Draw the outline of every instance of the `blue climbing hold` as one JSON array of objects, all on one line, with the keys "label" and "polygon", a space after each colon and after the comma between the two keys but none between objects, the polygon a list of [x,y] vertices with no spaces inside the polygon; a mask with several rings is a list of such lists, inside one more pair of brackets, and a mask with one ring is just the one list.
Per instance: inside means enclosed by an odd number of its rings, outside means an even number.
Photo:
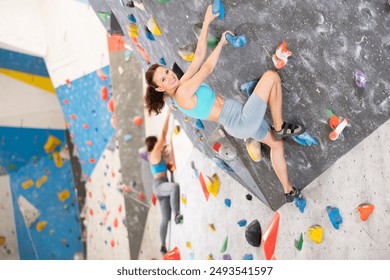
[{"label": "blue climbing hold", "polygon": [[338,208],[336,207],[327,206],[326,209],[327,212],[332,224],[334,228],[338,230],[339,228],[339,223],[340,225],[343,221]]},{"label": "blue climbing hold", "polygon": [[304,213],[304,210],[306,206],[306,200],[302,197],[295,197],[294,200],[294,205],[298,208],[301,213]]},{"label": "blue climbing hold", "polygon": [[201,129],[205,129],[205,128],[201,120],[199,119],[197,119],[195,124],[196,124],[197,127]]},{"label": "blue climbing hold", "polygon": [[219,13],[218,19],[224,19],[225,14],[224,9],[224,7],[221,0],[214,0],[212,7],[212,13],[215,14]]},{"label": "blue climbing hold", "polygon": [[226,206],[230,208],[231,206],[231,200],[229,199],[225,199],[224,202]]},{"label": "blue climbing hold", "polygon": [[151,41],[155,41],[155,39],[153,35],[145,25],[145,32],[147,39]]},{"label": "blue climbing hold", "polygon": [[253,255],[251,254],[245,254],[242,259],[245,260],[253,260]]},{"label": "blue climbing hold", "polygon": [[248,98],[251,95],[259,80],[260,79],[256,79],[245,82],[241,85],[240,90],[247,94]]},{"label": "blue climbing hold", "polygon": [[246,35],[241,35],[235,36],[230,33],[226,33],[226,35],[225,35],[227,40],[234,48],[238,48],[246,45],[247,44],[247,40],[245,36]]},{"label": "blue climbing hold", "polygon": [[128,142],[132,140],[133,136],[129,134],[126,134],[124,137],[125,141]]},{"label": "blue climbing hold", "polygon": [[303,134],[296,136],[292,136],[293,140],[299,144],[303,146],[310,146],[313,144],[318,145],[318,141],[311,135],[307,132],[304,132]]},{"label": "blue climbing hold", "polygon": [[134,15],[132,14],[131,13],[128,17],[129,21],[133,23],[136,23],[136,19]]},{"label": "blue climbing hold", "polygon": [[217,157],[214,157],[213,160],[219,168],[226,172],[231,173],[229,172],[234,172],[234,170],[223,160]]},{"label": "blue climbing hold", "polygon": [[162,56],[159,61],[159,64],[165,66],[167,65],[165,60]]},{"label": "blue climbing hold", "polygon": [[242,227],[246,226],[247,222],[245,219],[243,219],[237,222],[237,224],[241,227]]}]

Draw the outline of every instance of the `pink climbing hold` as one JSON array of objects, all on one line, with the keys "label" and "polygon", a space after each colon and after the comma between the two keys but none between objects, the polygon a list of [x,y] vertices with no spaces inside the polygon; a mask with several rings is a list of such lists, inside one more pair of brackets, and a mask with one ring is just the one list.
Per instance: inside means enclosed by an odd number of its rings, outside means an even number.
[{"label": "pink climbing hold", "polygon": [[275,212],[274,216],[266,231],[265,232],[262,237],[263,250],[265,259],[269,260],[273,259],[274,255],[275,247],[277,239],[280,216],[278,212]]},{"label": "pink climbing hold", "polygon": [[107,109],[109,112],[114,113],[115,109],[114,104],[114,99],[112,98],[110,98],[107,104]]},{"label": "pink climbing hold", "polygon": [[116,129],[117,127],[117,122],[115,112],[111,117],[111,118],[110,122],[112,127]]},{"label": "pink climbing hold", "polygon": [[107,86],[104,86],[100,91],[100,96],[103,101],[107,101],[108,99],[108,90]]}]

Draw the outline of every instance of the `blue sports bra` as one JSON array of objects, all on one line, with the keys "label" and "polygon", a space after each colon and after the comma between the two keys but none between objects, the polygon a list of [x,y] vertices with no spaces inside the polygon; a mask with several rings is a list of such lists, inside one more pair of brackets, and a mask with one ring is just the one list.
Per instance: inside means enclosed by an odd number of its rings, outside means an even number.
[{"label": "blue sports bra", "polygon": [[162,158],[161,161],[157,164],[150,164],[150,168],[153,175],[160,173],[165,172],[168,170],[166,163]]},{"label": "blue sports bra", "polygon": [[197,100],[196,106],[192,109],[188,109],[182,108],[175,100],[175,104],[178,108],[181,111],[186,115],[196,119],[207,120],[207,119],[210,114],[216,96],[212,89],[206,84],[202,83],[198,89],[195,93]]}]

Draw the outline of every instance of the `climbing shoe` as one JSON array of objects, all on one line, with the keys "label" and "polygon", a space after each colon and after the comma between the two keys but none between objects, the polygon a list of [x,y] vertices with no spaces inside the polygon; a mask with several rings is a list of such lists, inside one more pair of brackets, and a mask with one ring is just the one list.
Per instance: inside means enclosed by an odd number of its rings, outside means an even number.
[{"label": "climbing shoe", "polygon": [[273,126],[272,128],[273,132],[276,138],[280,140],[281,139],[285,137],[292,136],[297,136],[303,134],[305,131],[306,130],[304,126],[283,122],[281,130],[277,131]]},{"label": "climbing shoe", "polygon": [[183,219],[183,215],[179,214],[177,214],[174,219],[174,220],[176,224],[182,223]]},{"label": "climbing shoe", "polygon": [[164,245],[162,245],[160,249],[160,252],[165,255],[168,251],[167,250],[166,246]]},{"label": "climbing shoe", "polygon": [[297,189],[293,187],[293,190],[289,193],[285,193],[285,199],[287,203],[289,203],[293,202],[295,197],[299,197],[301,193],[300,190]]}]

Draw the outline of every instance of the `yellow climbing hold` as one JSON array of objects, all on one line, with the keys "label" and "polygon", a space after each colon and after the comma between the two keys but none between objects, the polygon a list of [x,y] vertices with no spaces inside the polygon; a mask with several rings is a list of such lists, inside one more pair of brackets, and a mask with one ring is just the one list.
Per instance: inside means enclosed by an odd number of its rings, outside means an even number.
[{"label": "yellow climbing hold", "polygon": [[42,222],[38,222],[36,226],[36,230],[39,232],[40,232],[46,227],[47,223],[46,221],[40,221]]},{"label": "yellow climbing hold", "polygon": [[150,18],[147,24],[147,26],[151,33],[153,33],[155,35],[162,35],[162,34],[159,28],[154,19],[155,18],[151,18],[151,20]]},{"label": "yellow climbing hold", "polygon": [[23,189],[27,189],[34,185],[34,182],[30,179],[26,181],[21,183]]},{"label": "yellow climbing hold", "polygon": [[206,187],[207,189],[209,193],[210,193],[216,197],[219,192],[220,186],[220,181],[219,177],[216,173],[214,174],[213,174],[211,178],[207,176],[205,176],[204,181],[205,179]]},{"label": "yellow climbing hold", "polygon": [[53,157],[56,167],[60,168],[64,165],[63,164],[62,158],[59,152],[54,152],[53,155]]},{"label": "yellow climbing hold", "polygon": [[61,141],[57,138],[54,136],[50,135],[47,140],[47,141],[44,146],[44,149],[46,153],[52,153],[55,149],[55,148],[61,144]]},{"label": "yellow climbing hold", "polygon": [[190,44],[182,48],[180,48],[178,52],[181,57],[185,60],[191,62],[193,61],[194,57],[194,53],[196,48],[195,44]]},{"label": "yellow climbing hold", "polygon": [[191,242],[186,242],[186,247],[190,249],[192,249],[192,245]]},{"label": "yellow climbing hold", "polygon": [[67,190],[65,190],[60,193],[58,195],[59,200],[63,202],[64,201],[70,197],[70,192]]},{"label": "yellow climbing hold", "polygon": [[176,135],[178,135],[180,131],[180,126],[178,125],[177,124],[173,130],[173,133]]},{"label": "yellow climbing hold", "polygon": [[209,224],[208,227],[212,232],[215,232],[216,230],[214,224]]},{"label": "yellow climbing hold", "polygon": [[5,243],[6,239],[4,236],[0,236],[0,246],[1,246]]},{"label": "yellow climbing hold", "polygon": [[209,254],[207,258],[207,260],[214,260],[213,255],[211,254]]},{"label": "yellow climbing hold", "polygon": [[42,176],[36,183],[36,187],[39,188],[43,185],[41,184],[44,184],[47,180],[48,179],[46,175]]},{"label": "yellow climbing hold", "polygon": [[317,225],[310,227],[308,231],[308,235],[311,240],[318,244],[322,243],[323,235],[323,229],[320,225]]},{"label": "yellow climbing hold", "polygon": [[253,139],[246,139],[245,142],[247,151],[249,155],[254,162],[259,162],[261,159],[261,144],[257,141]]},{"label": "yellow climbing hold", "polygon": [[185,195],[181,195],[180,198],[182,203],[185,205],[187,204],[187,200]]},{"label": "yellow climbing hold", "polygon": [[136,24],[132,23],[130,23],[127,27],[128,33],[130,37],[138,37],[138,28]]}]

